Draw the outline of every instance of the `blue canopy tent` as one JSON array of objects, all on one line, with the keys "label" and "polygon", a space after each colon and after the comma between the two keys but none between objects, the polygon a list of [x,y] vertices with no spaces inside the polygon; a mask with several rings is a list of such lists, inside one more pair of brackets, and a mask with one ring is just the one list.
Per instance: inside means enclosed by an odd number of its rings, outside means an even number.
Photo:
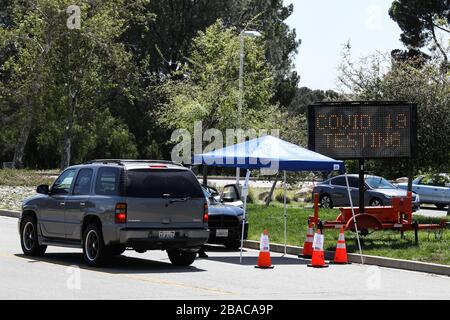
[{"label": "blue canopy tent", "polygon": [[[343,161],[336,160],[272,136],[268,135],[240,143],[224,148],[211,151],[207,153],[194,155],[193,164],[197,165],[201,164],[205,165],[229,167],[236,167],[248,169],[260,169],[263,168],[284,171],[284,229],[285,251],[286,254],[286,171],[344,171],[344,165]],[[250,170],[248,170],[243,188],[244,204],[244,219],[246,214],[246,197],[248,189],[248,182]],[[242,229],[241,250],[241,260],[242,258],[242,251],[244,228]]]}]

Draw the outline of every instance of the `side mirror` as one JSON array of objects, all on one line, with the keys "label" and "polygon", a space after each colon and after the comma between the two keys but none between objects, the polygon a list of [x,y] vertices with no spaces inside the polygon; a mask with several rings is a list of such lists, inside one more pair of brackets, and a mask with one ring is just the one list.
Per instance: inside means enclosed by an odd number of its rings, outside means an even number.
[{"label": "side mirror", "polygon": [[49,186],[47,185],[39,185],[36,190],[37,193],[42,194],[49,194]]},{"label": "side mirror", "polygon": [[224,197],[220,200],[222,200],[222,202],[232,202],[237,201],[232,197]]}]

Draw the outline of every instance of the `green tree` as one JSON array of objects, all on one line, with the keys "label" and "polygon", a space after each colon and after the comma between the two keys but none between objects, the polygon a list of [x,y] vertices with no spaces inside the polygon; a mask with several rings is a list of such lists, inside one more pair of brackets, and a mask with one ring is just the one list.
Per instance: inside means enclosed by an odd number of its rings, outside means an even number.
[{"label": "green tree", "polygon": [[203,31],[218,19],[221,18],[225,27],[235,27],[237,33],[245,28],[257,30],[263,33],[265,58],[275,70],[274,77],[274,83],[275,91],[271,99],[271,103],[287,107],[294,96],[299,77],[293,70],[292,58],[300,43],[296,38],[295,30],[290,29],[285,22],[292,12],[293,6],[283,6],[282,0],[232,0],[228,1],[218,0],[187,0],[167,1],[155,0],[149,2],[145,7],[147,12],[151,12],[156,18],[152,20],[148,20],[148,24],[131,24],[122,37],[124,42],[128,44],[134,59],[138,65],[146,65],[141,70],[138,87],[143,92],[137,95],[132,104],[126,101],[117,101],[114,113],[125,119],[135,136],[140,138],[137,141],[141,157],[168,156],[169,148],[165,147],[164,142],[170,138],[170,130],[157,121],[155,117],[150,116],[157,105],[168,99],[164,91],[158,90],[159,86],[172,76],[174,71],[182,65],[189,63],[187,59],[190,54],[193,43],[192,39],[196,36],[198,31]]},{"label": "green tree", "polygon": [[[45,126],[52,126],[57,129],[51,141],[59,139],[58,149],[61,155],[61,168],[68,166],[72,152],[72,138],[76,133],[76,128],[80,128],[86,132],[94,125],[98,116],[104,115],[109,106],[115,102],[110,99],[112,93],[124,100],[133,100],[129,84],[135,70],[130,54],[119,40],[130,22],[134,22],[142,18],[139,11],[144,0],[131,3],[125,0],[101,1],[38,0],[32,2],[27,6],[18,5],[13,8],[13,22],[11,27],[0,29],[0,36],[2,48],[14,47],[13,54],[3,61],[1,75],[4,80],[0,88],[3,99],[10,106],[19,105],[13,114],[20,115],[15,119],[25,119],[20,123],[16,122],[16,126],[21,128],[14,156],[14,164],[18,167],[22,165],[26,146],[31,130],[35,134],[45,134]],[[81,29],[69,29],[67,25],[68,17],[65,9],[74,4],[81,8]],[[89,144],[89,136],[80,134],[75,154],[83,154],[82,150]],[[35,150],[42,144],[42,140],[34,138]],[[44,116],[55,121],[49,124],[40,121]],[[117,130],[123,129],[123,124],[119,124]],[[38,124],[44,128],[32,128]],[[135,143],[134,138],[128,141]]]},{"label": "green tree", "polygon": [[[181,67],[172,80],[167,81],[163,88],[169,97],[168,101],[160,110],[162,124],[173,129],[182,128],[193,130],[194,121],[203,121],[203,129],[214,128],[224,131],[228,128],[235,128],[238,122],[237,103],[239,95],[238,81],[239,67],[239,38],[238,31],[234,28],[225,28],[220,20],[193,39],[193,46],[189,58],[189,63]],[[265,60],[263,43],[258,39],[246,39],[244,73],[243,112],[240,121],[242,129],[257,128],[271,128],[277,118],[277,108],[271,104],[271,99],[274,93],[274,80],[273,71]]]},{"label": "green tree", "polygon": [[[392,19],[397,22],[402,31],[401,40],[405,45],[410,48],[420,49],[426,47],[433,50],[437,48],[443,59],[443,66],[447,71],[449,62],[448,59],[448,54],[445,49],[445,43],[441,43],[438,34],[438,30],[449,36],[450,34],[450,0],[429,0],[425,1],[419,0],[394,0],[389,10],[389,14]],[[414,51],[411,52],[414,56]]]}]

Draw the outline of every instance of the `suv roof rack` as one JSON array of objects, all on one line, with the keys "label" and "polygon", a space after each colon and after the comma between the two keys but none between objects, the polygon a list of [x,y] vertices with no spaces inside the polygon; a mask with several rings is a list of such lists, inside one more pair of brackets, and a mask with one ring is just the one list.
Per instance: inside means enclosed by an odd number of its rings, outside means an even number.
[{"label": "suv roof rack", "polygon": [[171,164],[180,166],[184,166],[181,164],[173,161],[163,160],[145,160],[125,159],[95,159],[86,162],[83,164],[103,163],[105,164],[110,163],[114,163],[122,166],[126,163],[160,163]]}]

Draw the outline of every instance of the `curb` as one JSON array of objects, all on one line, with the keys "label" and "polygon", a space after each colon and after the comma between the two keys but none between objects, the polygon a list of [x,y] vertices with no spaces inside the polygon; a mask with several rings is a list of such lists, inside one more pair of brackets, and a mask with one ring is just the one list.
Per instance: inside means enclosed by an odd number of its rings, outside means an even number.
[{"label": "curb", "polygon": [[[364,264],[369,265],[376,265],[382,267],[429,273],[433,274],[449,276],[450,278],[450,266],[430,263],[398,259],[375,256],[367,255],[363,254]],[[303,253],[303,247],[295,246],[286,246],[286,254],[296,255],[296,256]],[[259,242],[251,240],[244,240],[244,248],[259,250]],[[348,253],[348,262],[361,264],[361,258],[359,254],[352,253]],[[270,252],[284,253],[284,245],[280,244],[274,244],[270,243]],[[326,260],[333,260],[334,256],[334,251],[325,251],[324,254]]]},{"label": "curb", "polygon": [[15,218],[19,218],[20,214],[20,212],[19,211],[15,211],[9,210],[0,209],[0,216],[11,217]]}]

